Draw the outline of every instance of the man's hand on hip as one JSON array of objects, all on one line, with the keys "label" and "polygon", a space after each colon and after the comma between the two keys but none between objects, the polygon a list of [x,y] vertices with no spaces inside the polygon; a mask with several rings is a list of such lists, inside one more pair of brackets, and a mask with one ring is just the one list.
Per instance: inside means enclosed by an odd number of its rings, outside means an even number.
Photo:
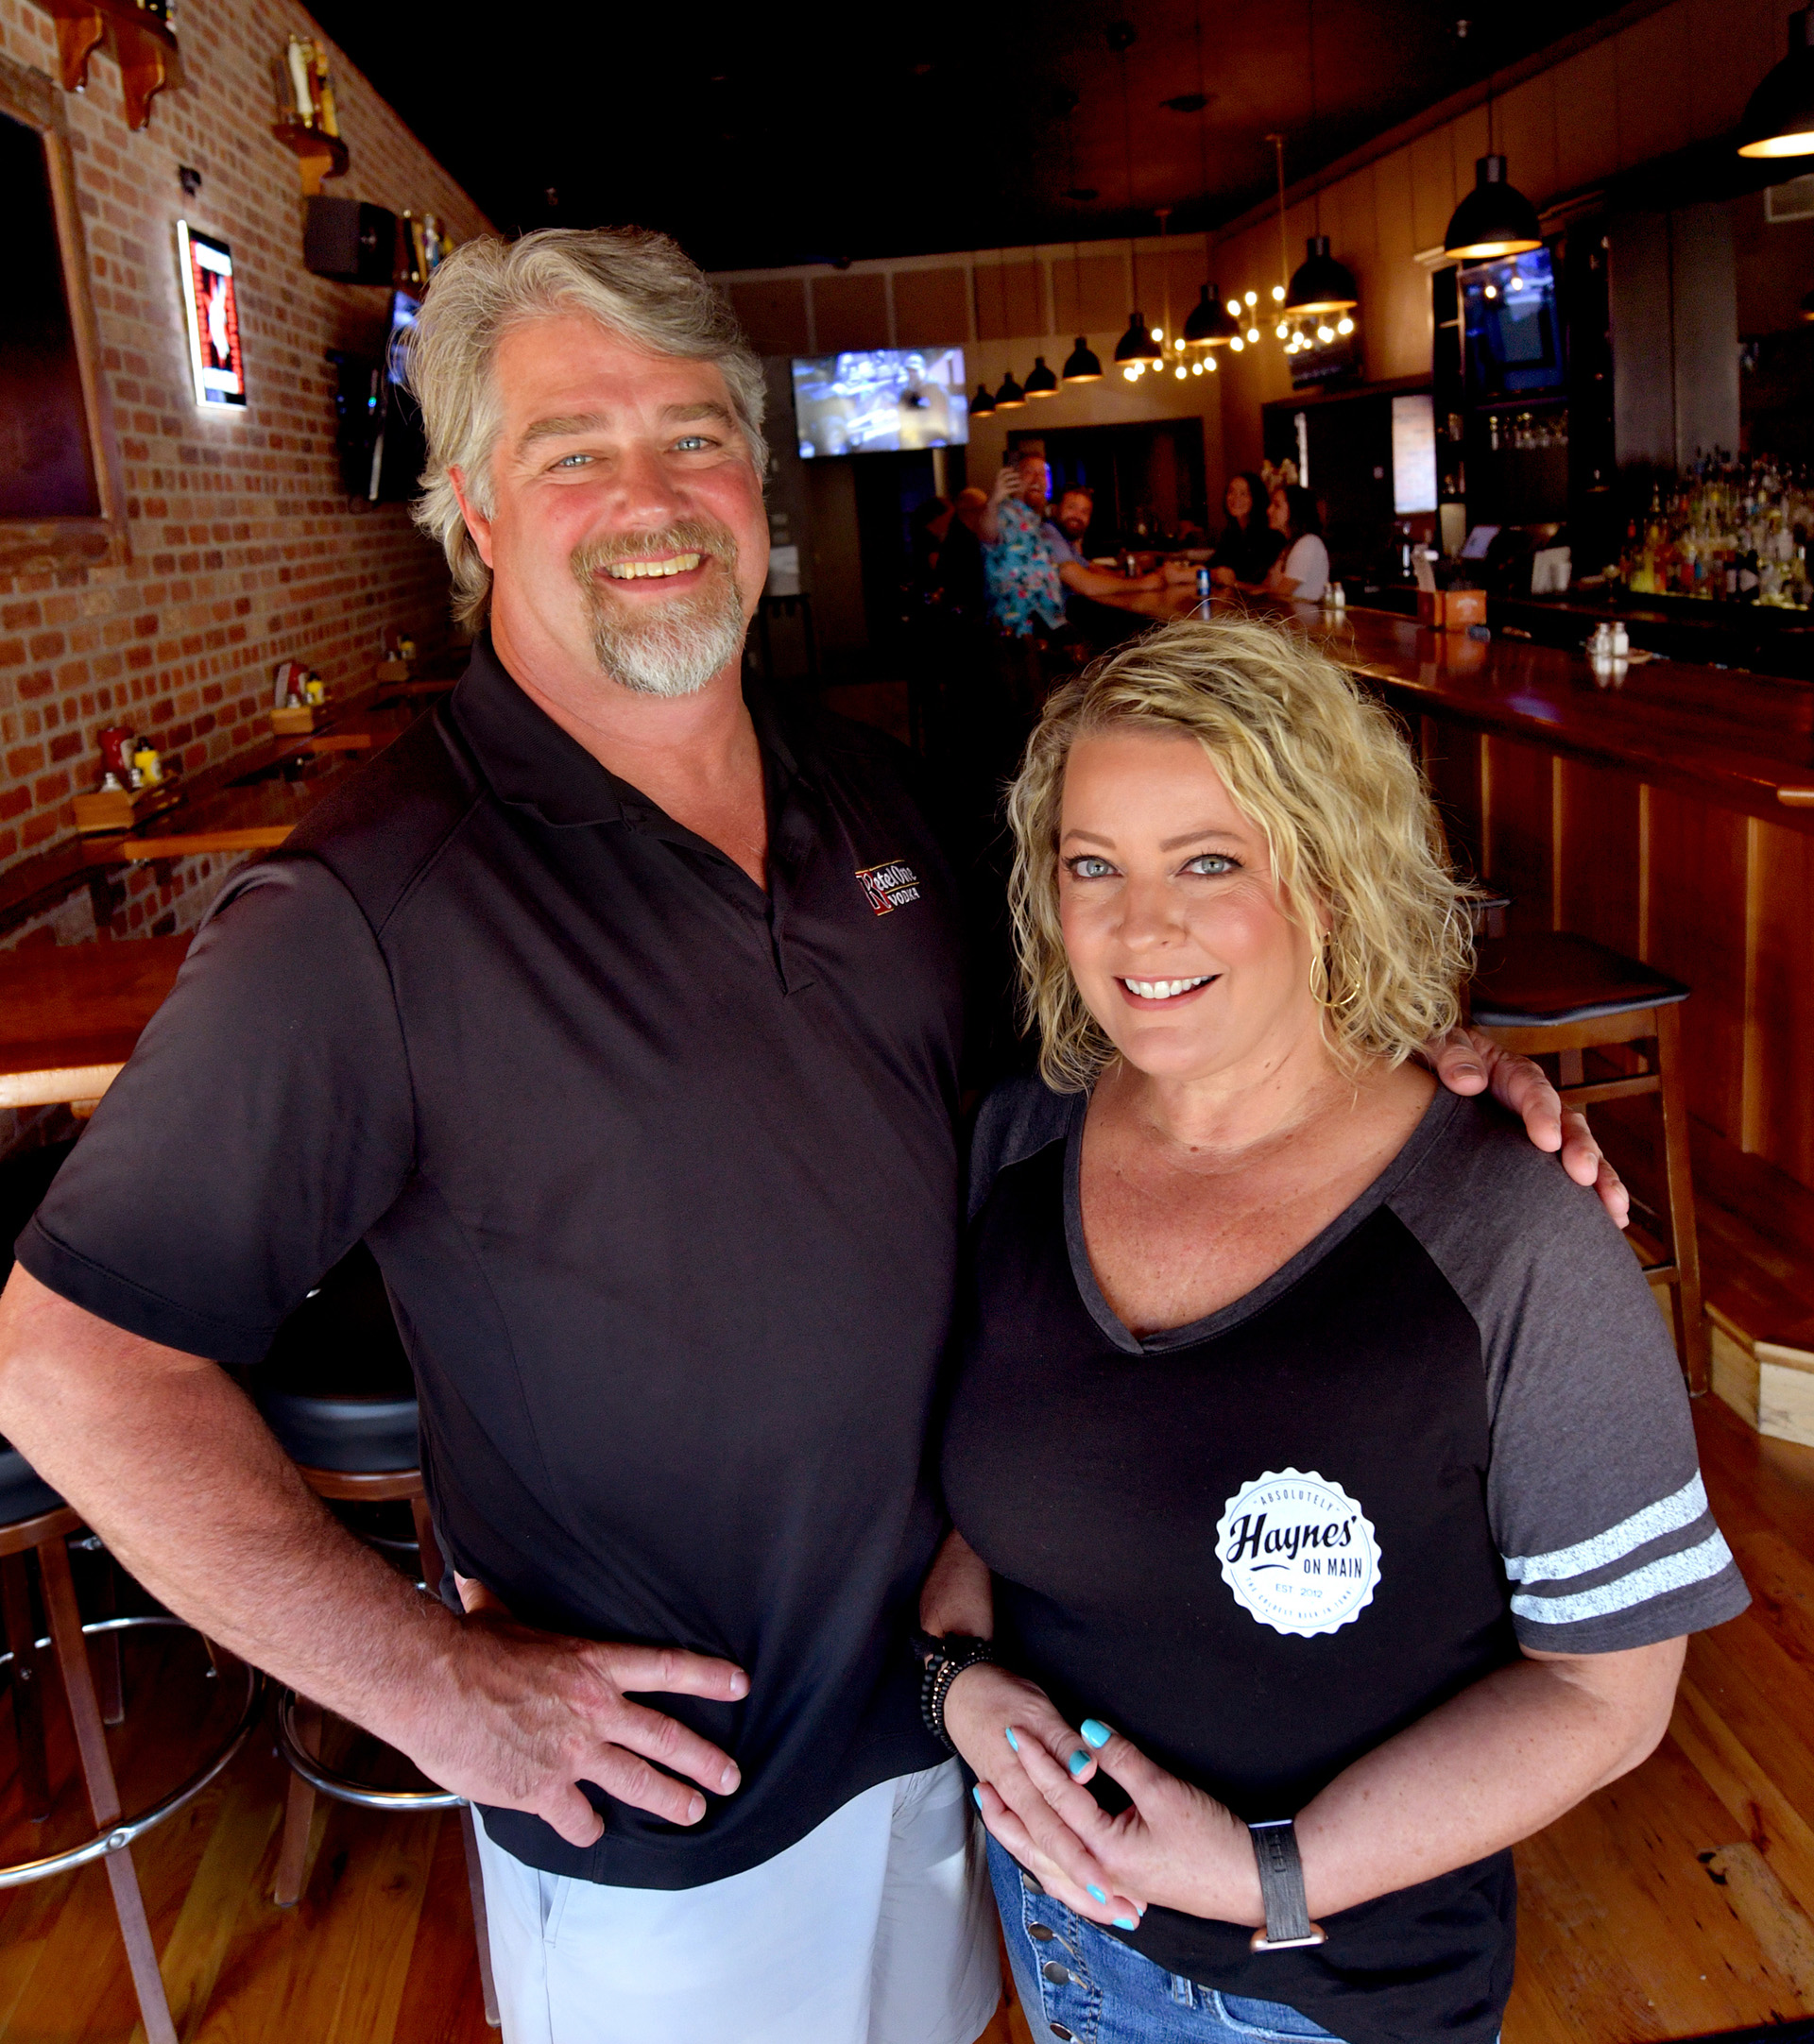
[{"label": "man's hand on hip", "polygon": [[469,1619],[449,1656],[448,1681],[441,1693],[426,1696],[408,1744],[412,1756],[432,1779],[476,1802],[524,1811],[540,1817],[573,1846],[590,1846],[603,1833],[603,1820],[575,1784],[590,1780],[619,1800],[682,1826],[698,1822],[707,1800],[690,1782],[715,1795],[731,1795],[741,1783],[740,1770],[727,1753],[670,1717],[628,1699],[633,1695],[681,1694],[734,1702],[748,1695],[748,1677],[730,1662],[676,1649],[587,1642],[535,1630],[515,1621],[493,1594],[471,1578],[455,1577]]}]

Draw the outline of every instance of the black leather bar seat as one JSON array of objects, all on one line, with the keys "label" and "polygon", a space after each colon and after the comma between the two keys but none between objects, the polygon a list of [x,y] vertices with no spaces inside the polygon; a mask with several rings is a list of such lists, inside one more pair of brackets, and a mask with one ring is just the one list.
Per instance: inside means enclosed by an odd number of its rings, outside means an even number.
[{"label": "black leather bar seat", "polygon": [[347,1474],[412,1470],[419,1466],[418,1408],[412,1371],[398,1335],[381,1275],[369,1252],[360,1244],[324,1278],[320,1286],[283,1322],[265,1359],[245,1376],[247,1388],[284,1450],[299,1465]]}]

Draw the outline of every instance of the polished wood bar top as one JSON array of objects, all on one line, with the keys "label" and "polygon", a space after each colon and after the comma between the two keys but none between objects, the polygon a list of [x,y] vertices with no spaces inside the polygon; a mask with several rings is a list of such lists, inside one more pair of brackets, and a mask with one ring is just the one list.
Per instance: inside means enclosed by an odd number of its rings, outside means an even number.
[{"label": "polished wood bar top", "polygon": [[12,1109],[97,1099],[131,1053],[142,1031],[170,991],[192,939],[185,935],[55,946],[39,943],[0,955],[0,1108]]},{"label": "polished wood bar top", "polygon": [[[1497,636],[1489,641],[1429,630],[1403,617],[1359,607],[1327,613],[1318,605],[1243,598],[1227,603],[1219,591],[1213,615],[1227,616],[1239,609],[1299,630],[1351,670],[1379,684],[1395,707],[1532,743],[1592,763],[1625,768],[1648,781],[1814,834],[1814,684],[1664,660],[1631,665],[1617,688],[1596,673],[1583,655]],[[1097,598],[1111,607],[1161,622],[1191,614],[1199,605],[1194,590],[1182,588]]]}]

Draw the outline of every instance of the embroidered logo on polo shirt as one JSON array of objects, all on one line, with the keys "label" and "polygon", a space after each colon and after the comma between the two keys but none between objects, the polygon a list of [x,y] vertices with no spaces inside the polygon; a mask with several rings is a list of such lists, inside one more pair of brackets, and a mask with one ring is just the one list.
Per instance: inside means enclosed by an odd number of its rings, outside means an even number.
[{"label": "embroidered logo on polo shirt", "polygon": [[1380,1576],[1380,1557],[1373,1527],[1355,1500],[1319,1474],[1289,1469],[1264,1473],[1229,1498],[1216,1533],[1221,1573],[1241,1606],[1278,1633],[1309,1637],[1329,1633],[1353,1621],[1371,1601]]},{"label": "embroidered logo on polo shirt", "polygon": [[896,860],[856,871],[856,876],[875,914],[881,917],[920,899],[920,883],[911,865]]}]

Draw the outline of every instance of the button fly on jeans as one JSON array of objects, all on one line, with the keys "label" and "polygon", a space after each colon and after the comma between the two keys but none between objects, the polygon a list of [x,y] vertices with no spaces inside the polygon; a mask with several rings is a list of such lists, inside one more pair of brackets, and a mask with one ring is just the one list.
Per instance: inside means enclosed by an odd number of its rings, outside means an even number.
[{"label": "button fly on jeans", "polygon": [[1046,1980],[1056,1984],[1064,1985],[1072,1984],[1074,1977],[1064,1965],[1054,1960],[1050,1960],[1041,1965],[1040,1971]]},{"label": "button fly on jeans", "polygon": [[1064,2044],[1070,2044],[1074,2035],[1067,2027],[1053,2020],[1049,2026],[1052,2035],[1062,2040]]},{"label": "button fly on jeans", "polygon": [[1042,1924],[1035,1924],[1027,1926],[1027,1933],[1032,1939],[1043,1943],[1052,1940],[1056,1934],[1051,1928]]}]

